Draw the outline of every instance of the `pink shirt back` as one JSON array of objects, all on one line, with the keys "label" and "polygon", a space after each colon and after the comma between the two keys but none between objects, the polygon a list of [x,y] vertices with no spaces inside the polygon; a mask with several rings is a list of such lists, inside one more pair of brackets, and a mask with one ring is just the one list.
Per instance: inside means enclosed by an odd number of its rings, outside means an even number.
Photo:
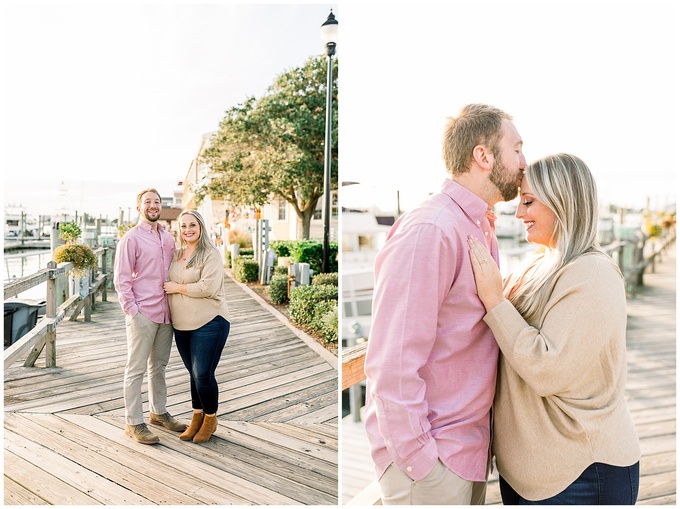
[{"label": "pink shirt back", "polygon": [[485,481],[489,454],[491,409],[494,396],[499,347],[484,320],[485,310],[477,294],[468,252],[467,235],[472,234],[486,244],[498,264],[498,247],[494,228],[487,216],[488,206],[483,200],[454,181],[447,178],[440,193],[434,195],[417,208],[399,218],[389,233],[386,243],[376,258],[372,324],[365,365],[367,380],[366,429],[378,478],[392,462],[414,480],[424,479],[438,458],[458,476],[471,481]]},{"label": "pink shirt back", "polygon": [[117,243],[114,272],[114,283],[123,311],[133,317],[139,312],[154,323],[171,323],[168,300],[163,288],[164,282],[168,280],[168,270],[174,254],[175,244],[172,236],[162,225],[158,224],[159,235],[149,223],[141,221]]}]

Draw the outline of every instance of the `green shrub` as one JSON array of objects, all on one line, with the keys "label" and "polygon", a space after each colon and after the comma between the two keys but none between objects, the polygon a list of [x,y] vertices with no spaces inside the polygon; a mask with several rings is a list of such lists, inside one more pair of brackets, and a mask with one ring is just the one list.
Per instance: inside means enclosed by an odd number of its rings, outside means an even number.
[{"label": "green shrub", "polygon": [[338,275],[337,271],[332,273],[322,273],[314,275],[311,282],[312,285],[329,285],[338,286]]},{"label": "green shrub", "polygon": [[290,246],[297,241],[281,240],[282,241],[272,241],[269,243],[269,247],[274,250],[277,257],[287,257],[291,256],[290,250]]},{"label": "green shrub", "polygon": [[288,267],[282,266],[275,266],[274,269],[273,274],[276,275],[283,275],[287,277],[288,275]]},{"label": "green shrub", "polygon": [[269,293],[271,298],[274,303],[279,304],[285,304],[288,300],[288,276],[280,274],[274,274],[270,281],[269,289]]},{"label": "green shrub", "polygon": [[[308,263],[312,271],[316,274],[321,273],[323,250],[323,246],[321,242],[310,240],[295,240],[293,241],[271,241],[269,247],[273,249],[277,257],[290,257],[292,263]],[[329,262],[331,272],[338,272],[338,267],[337,257],[338,249],[338,243],[330,243]]]},{"label": "green shrub", "polygon": [[296,323],[302,325],[308,325],[312,322],[314,315],[314,309],[320,302],[329,300],[337,303],[338,295],[338,287],[330,285],[307,285],[294,288],[291,294],[289,308],[288,308],[291,319]]},{"label": "green shrub", "polygon": [[314,241],[299,241],[290,246],[292,262],[297,263],[307,263],[310,265],[310,269],[316,274],[321,272],[323,248],[321,243]]},{"label": "green shrub", "polygon": [[254,257],[254,250],[251,248],[241,248],[239,251],[239,256],[250,257]]},{"label": "green shrub", "polygon": [[337,301],[329,300],[318,302],[314,309],[314,315],[310,327],[319,334],[328,343],[334,343],[338,341],[338,310]]},{"label": "green shrub", "polygon": [[257,281],[259,276],[259,265],[255,260],[250,257],[244,256],[239,256],[235,258],[233,265],[233,271],[235,278],[241,282],[250,282]]}]

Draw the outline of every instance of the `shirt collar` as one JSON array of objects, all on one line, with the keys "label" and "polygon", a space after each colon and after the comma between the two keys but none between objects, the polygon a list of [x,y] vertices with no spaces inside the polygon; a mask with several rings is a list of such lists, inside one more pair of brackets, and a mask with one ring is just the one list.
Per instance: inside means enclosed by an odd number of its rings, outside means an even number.
[{"label": "shirt collar", "polygon": [[[153,227],[151,224],[143,220],[139,220],[138,224],[141,228],[148,232],[152,231]],[[163,232],[165,229],[163,225],[159,222],[157,222],[158,230],[159,232]]]},{"label": "shirt collar", "polygon": [[461,207],[463,211],[471,220],[477,224],[481,224],[484,220],[488,220],[487,213],[490,209],[487,203],[481,198],[466,188],[451,179],[446,179],[442,187],[442,192],[448,196]]}]

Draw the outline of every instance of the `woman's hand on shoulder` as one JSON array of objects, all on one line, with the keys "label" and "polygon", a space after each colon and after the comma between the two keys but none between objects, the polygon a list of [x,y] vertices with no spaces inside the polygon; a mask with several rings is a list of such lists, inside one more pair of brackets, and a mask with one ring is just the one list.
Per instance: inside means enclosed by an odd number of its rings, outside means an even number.
[{"label": "woman's hand on shoulder", "polygon": [[486,247],[473,236],[468,236],[468,243],[470,247],[469,253],[476,284],[478,296],[488,311],[504,300],[502,288],[502,279],[499,268]]}]

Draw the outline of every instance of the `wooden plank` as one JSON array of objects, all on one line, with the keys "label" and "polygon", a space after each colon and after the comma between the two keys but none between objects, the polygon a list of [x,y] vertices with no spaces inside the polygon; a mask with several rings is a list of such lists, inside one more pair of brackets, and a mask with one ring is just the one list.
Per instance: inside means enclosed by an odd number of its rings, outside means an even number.
[{"label": "wooden plank", "polygon": [[658,474],[646,475],[641,478],[638,500],[644,500],[670,496],[675,495],[676,485],[676,476],[675,471]]},{"label": "wooden plank", "polygon": [[5,450],[38,467],[48,465],[50,473],[57,479],[75,488],[84,493],[88,493],[97,503],[108,505],[148,505],[151,501],[137,495],[114,482],[85,468],[71,460],[60,455],[44,446],[22,437],[11,431],[5,430]]},{"label": "wooden plank", "polygon": [[5,476],[4,479],[4,505],[47,505],[47,502],[38,497],[29,490]]},{"label": "wooden plank", "polygon": [[[335,503],[337,495],[337,465],[330,465],[316,457],[302,454],[281,444],[259,443],[251,437],[244,438],[244,443],[234,442],[234,433],[224,434],[222,428],[224,421],[220,421],[217,431],[211,439],[210,457],[203,460],[213,462],[222,470],[233,475],[256,482],[259,486],[288,497],[302,504],[313,505]],[[166,446],[178,451],[186,449],[187,444],[176,440],[168,440]],[[163,436],[171,433],[161,431]],[[229,461],[224,463],[224,457],[228,457]],[[286,438],[283,434],[282,441]]]},{"label": "wooden plank", "polygon": [[50,269],[39,269],[37,272],[31,275],[15,279],[4,285],[4,300],[14,297],[26,291],[47,281],[50,277]]},{"label": "wooden plank", "polygon": [[342,354],[342,379],[341,390],[344,390],[363,381],[366,377],[364,371],[364,359],[368,343],[364,342],[347,349],[343,349]]},{"label": "wooden plank", "polygon": [[[134,463],[124,462],[130,465],[135,465],[136,475],[157,479],[162,484],[174,487],[180,486],[180,491],[198,497],[194,503],[214,499],[213,503],[224,505],[229,503],[242,504],[295,504],[295,500],[265,488],[258,483],[259,479],[255,477],[249,479],[231,474],[221,467],[225,462],[225,455],[218,455],[216,459],[210,448],[204,448],[200,445],[178,440],[177,433],[166,432],[158,428],[153,428],[162,438],[161,444],[150,446],[137,444],[123,434],[121,424],[117,426],[98,418],[68,414],[61,417],[89,431],[87,435],[94,445],[99,444],[99,447],[113,445],[116,449],[114,456],[122,454],[129,455],[134,459]],[[166,440],[162,436],[171,437]]]},{"label": "wooden plank", "polygon": [[[96,505],[96,500],[88,495],[56,478],[49,472],[17,456],[11,452],[5,450],[4,459],[4,470],[5,476],[13,480],[47,503],[53,505],[57,504],[80,505]],[[12,502],[6,500],[6,504]]]},{"label": "wooden plank", "polygon": [[35,327],[16,342],[11,345],[4,352],[4,368],[7,369],[23,355],[24,353],[42,342],[43,346],[48,326],[51,322],[51,320],[45,317],[38,321]]},{"label": "wooden plank", "polygon": [[[123,374],[127,356],[124,316],[117,302],[101,302],[92,313],[92,323],[66,322],[59,325],[59,368],[24,368],[14,364],[5,370],[6,453],[17,450],[36,465],[53,464],[59,467],[57,478],[86,495],[92,484],[103,484],[98,500],[106,503],[128,492],[149,504],[185,504],[190,503],[254,505],[338,505],[337,370],[258,304],[253,302],[237,285],[228,285],[232,318],[232,331],[216,374],[221,391],[220,426],[209,442],[200,445],[177,440],[177,433],[154,427],[162,443],[152,446],[137,444],[124,434]],[[169,411],[187,421],[191,413],[189,377],[174,347],[166,374]],[[268,428],[249,423],[256,436],[231,431],[226,438],[223,423],[230,410],[249,412],[253,419],[266,420]],[[20,489],[21,484],[9,479],[13,500],[30,500],[34,493]],[[142,386],[144,406],[148,408],[147,381]],[[111,483],[118,495],[106,487]]]}]

